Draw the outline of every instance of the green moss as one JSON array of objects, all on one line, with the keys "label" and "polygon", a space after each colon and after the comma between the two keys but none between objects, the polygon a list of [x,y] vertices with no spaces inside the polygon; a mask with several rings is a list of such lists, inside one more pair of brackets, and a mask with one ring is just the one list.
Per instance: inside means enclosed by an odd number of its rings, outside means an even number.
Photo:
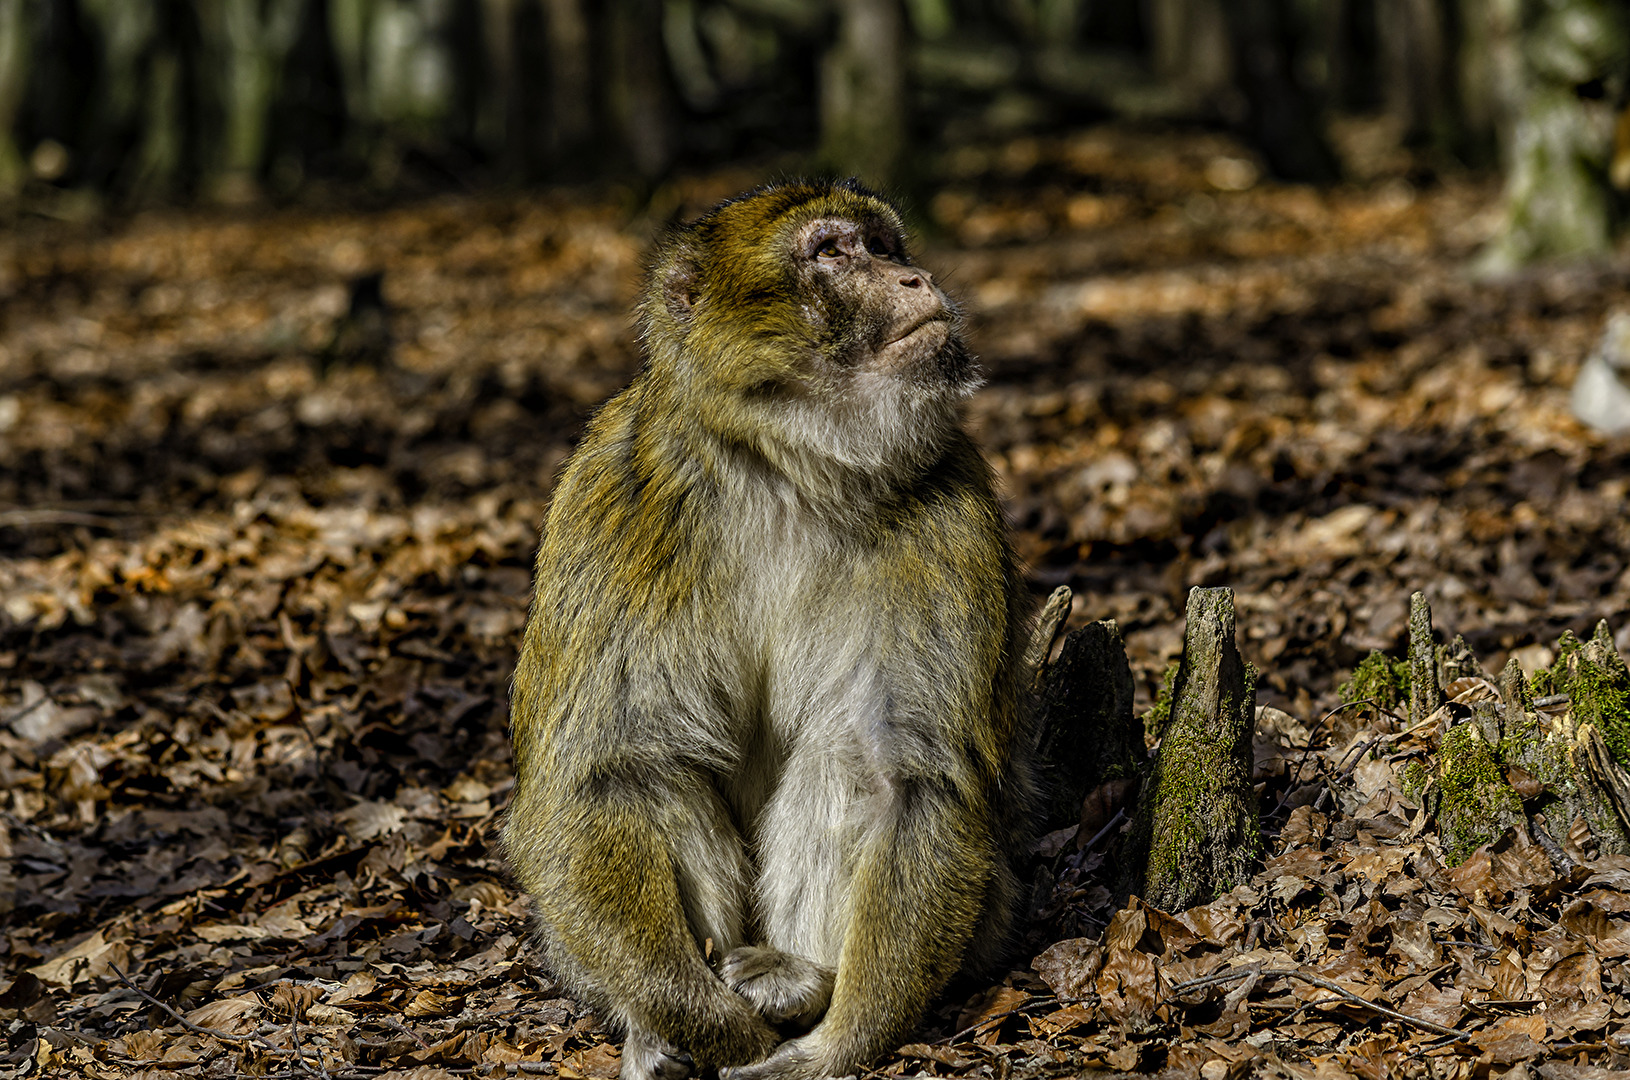
[{"label": "green moss", "polygon": [[1502,721],[1502,737],[1498,746],[1499,757],[1503,761],[1520,763],[1523,758],[1533,754],[1543,738],[1539,719],[1533,713],[1506,711]]},{"label": "green moss", "polygon": [[1630,676],[1622,662],[1604,667],[1581,657],[1569,688],[1571,713],[1578,722],[1595,724],[1616,760],[1621,763],[1630,762]]},{"label": "green moss", "polygon": [[1583,651],[1583,643],[1569,630],[1564,630],[1556,643],[1556,662],[1553,666],[1557,668],[1566,668],[1570,659],[1576,654]]},{"label": "green moss", "polygon": [[1408,702],[1410,678],[1408,661],[1394,661],[1378,650],[1372,650],[1354,671],[1349,679],[1338,688],[1338,698],[1344,704],[1368,700],[1374,701],[1383,708],[1396,710]]},{"label": "green moss", "polygon": [[1420,759],[1413,759],[1406,765],[1400,778],[1400,787],[1406,798],[1418,805],[1422,802],[1422,796],[1431,780],[1431,772]]},{"label": "green moss", "polygon": [[1467,723],[1451,729],[1445,736],[1441,747],[1439,772],[1440,800],[1438,814],[1444,851],[1451,865],[1458,865],[1482,845],[1497,839],[1514,824],[1525,820],[1521,800],[1509,784],[1493,747],[1480,734],[1475,724]]},{"label": "green moss", "polygon": [[1179,661],[1172,661],[1165,670],[1161,688],[1153,705],[1143,717],[1143,722],[1146,738],[1153,740],[1159,738],[1170,718],[1172,699],[1175,680],[1180,666]]}]

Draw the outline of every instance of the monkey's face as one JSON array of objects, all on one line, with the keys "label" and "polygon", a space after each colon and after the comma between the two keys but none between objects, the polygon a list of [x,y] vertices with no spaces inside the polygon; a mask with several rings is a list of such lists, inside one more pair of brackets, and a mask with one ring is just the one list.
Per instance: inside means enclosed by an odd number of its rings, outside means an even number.
[{"label": "monkey's face", "polygon": [[643,311],[651,368],[685,386],[686,400],[698,404],[701,419],[731,437],[762,447],[767,438],[871,469],[921,464],[956,422],[956,403],[978,384],[977,365],[960,340],[957,310],[926,271],[911,262],[900,217],[890,204],[852,184],[795,183],[764,189],[729,202],[672,235],[659,254]]},{"label": "monkey's face", "polygon": [[905,250],[903,236],[896,223],[880,215],[871,213],[847,217],[819,216],[792,231],[789,260],[800,278],[799,289],[810,298],[809,318],[818,340],[817,354],[828,377],[853,372],[956,387],[973,374],[966,350],[949,347],[956,327],[956,311],[927,271],[912,264]]}]

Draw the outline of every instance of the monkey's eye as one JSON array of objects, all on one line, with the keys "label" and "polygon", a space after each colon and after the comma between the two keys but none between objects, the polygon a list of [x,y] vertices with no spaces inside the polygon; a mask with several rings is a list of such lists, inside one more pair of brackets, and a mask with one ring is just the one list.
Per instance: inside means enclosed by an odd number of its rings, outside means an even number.
[{"label": "monkey's eye", "polygon": [[842,256],[842,251],[838,241],[834,238],[829,238],[821,243],[816,252],[817,257],[836,258]]},{"label": "monkey's eye", "polygon": [[888,244],[882,239],[878,237],[873,237],[867,241],[867,249],[873,256],[881,258],[892,258],[893,254]]}]

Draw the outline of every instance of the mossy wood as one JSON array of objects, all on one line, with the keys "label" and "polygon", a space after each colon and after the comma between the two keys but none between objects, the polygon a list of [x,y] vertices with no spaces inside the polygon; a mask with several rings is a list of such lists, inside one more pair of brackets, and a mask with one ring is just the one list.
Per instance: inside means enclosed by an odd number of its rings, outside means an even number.
[{"label": "mossy wood", "polygon": [[1188,597],[1183,654],[1173,686],[1170,711],[1155,760],[1140,797],[1137,816],[1126,850],[1130,886],[1150,904],[1170,912],[1205,902],[1249,878],[1261,848],[1258,804],[1251,783],[1256,669],[1242,660],[1235,642],[1235,617],[1232,592],[1228,588],[1194,589]]},{"label": "mossy wood", "polygon": [[[1115,621],[1105,620],[1084,626],[1066,636],[1058,658],[1046,666],[1036,681],[1035,702],[1039,740],[1037,760],[1042,782],[1041,832],[1066,827],[1080,820],[1084,796],[1105,781],[1134,778],[1143,759],[1141,730],[1133,712],[1134,684],[1121,633]],[[1035,636],[1044,658],[1058,624],[1051,600]],[[1064,592],[1064,614],[1068,611],[1068,590]]]},{"label": "mossy wood", "polygon": [[[1630,776],[1623,767],[1630,754],[1630,671],[1617,653],[1605,620],[1586,643],[1565,632],[1557,647],[1557,661],[1550,669],[1536,672],[1532,687],[1514,658],[1499,676],[1497,697],[1473,686],[1467,695],[1443,702],[1443,681],[1481,673],[1462,640],[1434,651],[1429,608],[1419,592],[1412,599],[1410,662],[1411,719],[1418,725],[1436,724],[1441,733],[1435,757],[1404,766],[1404,790],[1436,818],[1445,856],[1453,866],[1513,829],[1528,829],[1562,871],[1579,851],[1580,825],[1589,830],[1585,842],[1601,853],[1630,853]],[[1418,711],[1430,700],[1439,702],[1423,716]]]}]

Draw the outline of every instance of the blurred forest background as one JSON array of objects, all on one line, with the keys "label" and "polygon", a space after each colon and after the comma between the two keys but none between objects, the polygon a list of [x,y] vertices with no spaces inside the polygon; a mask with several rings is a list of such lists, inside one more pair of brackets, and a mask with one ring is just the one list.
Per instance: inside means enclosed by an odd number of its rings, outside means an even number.
[{"label": "blurred forest background", "polygon": [[1609,181],[1630,186],[1630,154],[1615,158],[1615,128],[1627,95],[1625,11],[1611,0],[359,0],[0,0],[0,198],[75,193],[57,212],[189,198],[239,203],[343,190],[406,194],[500,183],[627,180],[648,185],[677,170],[751,158],[820,166],[907,191],[930,177],[936,148],[1112,117],[1225,126],[1253,144],[1268,172],[1286,180],[1330,182],[1342,173],[1326,125],[1336,115],[1383,115],[1427,170],[1504,163],[1511,182],[1507,233],[1486,256],[1495,270],[1546,254],[1604,250],[1618,214]]}]

